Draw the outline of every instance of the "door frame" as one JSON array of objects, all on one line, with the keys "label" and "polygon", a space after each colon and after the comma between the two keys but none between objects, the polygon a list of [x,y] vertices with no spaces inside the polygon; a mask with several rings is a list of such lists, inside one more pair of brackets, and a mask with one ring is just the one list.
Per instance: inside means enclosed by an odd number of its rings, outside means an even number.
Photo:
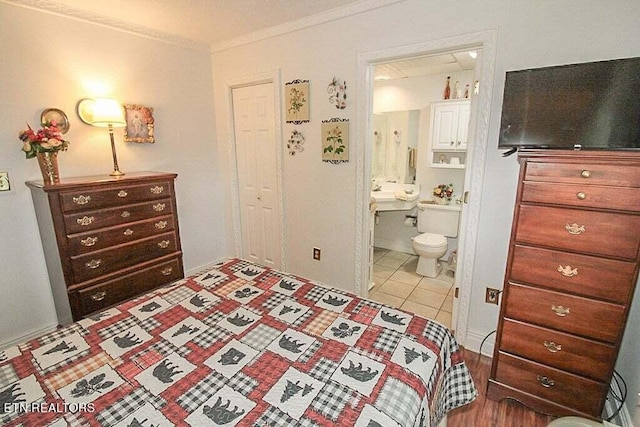
[{"label": "door frame", "polygon": [[236,78],[226,81],[227,111],[227,131],[230,136],[228,144],[229,167],[231,187],[231,199],[234,242],[236,256],[242,257],[243,252],[240,195],[236,149],[236,139],[233,106],[233,89],[237,88],[269,83],[273,85],[274,119],[274,126],[277,152],[276,159],[276,174],[277,178],[279,219],[280,231],[279,229],[281,261],[278,267],[281,271],[286,271],[286,249],[283,181],[282,167],[283,163],[282,155],[283,151],[282,144],[282,117],[280,88],[281,84],[281,74],[279,69],[273,71]]},{"label": "door frame", "polygon": [[473,143],[468,146],[468,156],[471,160],[465,175],[465,190],[470,193],[469,201],[463,212],[460,226],[462,231],[458,247],[458,272],[455,285],[459,287],[458,317],[452,320],[452,327],[460,344],[465,345],[468,333],[468,323],[479,222],[484,172],[488,143],[488,135],[496,52],[497,30],[488,30],[479,32],[375,51],[362,53],[358,58],[358,96],[361,101],[358,105],[358,124],[356,178],[356,208],[355,291],[358,295],[366,296],[368,289],[364,285],[367,280],[369,272],[368,251],[369,243],[366,238],[370,225],[369,201],[371,188],[372,130],[371,118],[373,111],[373,65],[413,57],[464,49],[483,49],[476,64],[476,75],[480,75],[479,94],[476,101],[477,116],[470,133],[473,137]]}]

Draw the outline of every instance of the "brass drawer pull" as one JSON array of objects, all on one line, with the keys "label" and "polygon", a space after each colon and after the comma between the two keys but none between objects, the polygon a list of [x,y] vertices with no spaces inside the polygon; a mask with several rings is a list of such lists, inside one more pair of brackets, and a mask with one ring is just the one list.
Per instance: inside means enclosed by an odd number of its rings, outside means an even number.
[{"label": "brass drawer pull", "polygon": [[562,276],[567,277],[573,277],[578,275],[578,271],[577,267],[572,269],[568,264],[565,268],[561,265],[560,265],[557,270]]},{"label": "brass drawer pull", "polygon": [[538,375],[537,378],[538,381],[543,387],[548,388],[553,387],[555,384],[554,380],[550,379],[547,377]]},{"label": "brass drawer pull", "polygon": [[160,212],[164,210],[166,206],[164,203],[160,203],[153,205],[153,210],[157,212]]},{"label": "brass drawer pull", "polygon": [[575,223],[571,224],[571,225],[567,223],[565,226],[565,228],[569,234],[575,235],[579,235],[585,232],[586,230],[585,226],[583,225],[579,225]]},{"label": "brass drawer pull", "polygon": [[168,223],[167,221],[160,221],[156,223],[155,224],[155,228],[158,229],[163,229],[167,227]]},{"label": "brass drawer pull", "polygon": [[169,240],[164,240],[162,241],[157,243],[157,245],[161,248],[165,249],[166,248],[169,246],[170,242]]},{"label": "brass drawer pull", "polygon": [[587,196],[586,197],[586,193],[582,192],[578,192],[576,195],[576,197],[580,200],[585,200]]},{"label": "brass drawer pull", "polygon": [[589,178],[591,175],[591,171],[587,170],[583,170],[581,173],[581,176],[584,178]]},{"label": "brass drawer pull", "polygon": [[544,344],[544,346],[549,352],[554,353],[555,353],[562,350],[562,345],[556,344],[555,342],[551,341],[547,341],[545,340],[543,344]]},{"label": "brass drawer pull", "polygon": [[79,218],[76,220],[77,224],[83,226],[87,226],[93,223],[95,219],[93,216],[89,217],[85,216],[83,218]]},{"label": "brass drawer pull", "polygon": [[119,196],[117,197],[123,198],[127,196],[129,194],[124,190],[120,190],[117,195]]},{"label": "brass drawer pull", "polygon": [[84,205],[90,202],[91,200],[91,196],[89,196],[79,195],[81,196],[73,197],[73,202],[76,204],[80,205]]},{"label": "brass drawer pull", "polygon": [[125,211],[122,212],[121,215],[122,218],[127,218],[131,216],[130,212],[125,210]]},{"label": "brass drawer pull", "polygon": [[92,260],[86,263],[85,264],[86,267],[91,269],[95,269],[100,267],[102,263],[102,260],[100,259],[92,259]]},{"label": "brass drawer pull", "polygon": [[101,301],[106,297],[107,293],[108,292],[103,291],[99,291],[89,297],[94,301]]},{"label": "brass drawer pull", "polygon": [[165,276],[168,276],[172,273],[173,269],[172,267],[167,267],[161,270],[161,274]]},{"label": "brass drawer pull", "polygon": [[131,236],[134,232],[134,231],[128,228],[129,229],[127,229],[122,233],[127,236]]},{"label": "brass drawer pull", "polygon": [[91,247],[89,246],[94,246],[97,241],[98,241],[98,237],[92,237],[90,236],[85,239],[81,239],[80,243],[81,243],[82,246]]},{"label": "brass drawer pull", "polygon": [[156,186],[150,188],[151,193],[156,194],[154,195],[158,195],[160,194],[164,191],[164,187],[162,186]]},{"label": "brass drawer pull", "polygon": [[552,305],[551,308],[552,311],[557,315],[561,317],[565,317],[566,315],[570,313],[570,309],[568,307],[566,308],[561,305],[560,306]]}]

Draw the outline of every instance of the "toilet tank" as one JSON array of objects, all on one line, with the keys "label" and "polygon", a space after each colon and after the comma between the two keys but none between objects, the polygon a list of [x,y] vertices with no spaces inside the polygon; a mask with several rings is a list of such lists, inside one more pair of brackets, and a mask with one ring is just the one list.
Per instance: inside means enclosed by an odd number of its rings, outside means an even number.
[{"label": "toilet tank", "polygon": [[458,233],[461,209],[461,205],[439,205],[432,202],[426,202],[420,201],[418,204],[418,231],[422,233],[428,233],[441,234],[447,237],[457,237]]}]

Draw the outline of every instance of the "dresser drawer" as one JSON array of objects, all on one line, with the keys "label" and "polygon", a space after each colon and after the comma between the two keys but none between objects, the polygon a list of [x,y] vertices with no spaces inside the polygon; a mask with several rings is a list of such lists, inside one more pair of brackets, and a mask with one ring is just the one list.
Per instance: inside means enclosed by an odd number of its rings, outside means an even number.
[{"label": "dresser drawer", "polygon": [[157,234],[164,233],[174,230],[174,216],[161,216],[149,220],[130,223],[120,226],[103,229],[72,235],[68,237],[68,249],[71,256],[83,254],[137,240]]},{"label": "dresser drawer", "polygon": [[617,340],[623,325],[625,307],[614,304],[556,292],[509,283],[504,302],[505,306],[504,317],[510,318],[586,337],[613,343]]},{"label": "dresser drawer", "polygon": [[613,187],[566,184],[559,185],[555,183],[531,182],[524,182],[522,186],[522,202],[529,202],[557,204],[570,206],[599,208],[617,210],[636,211],[640,205],[640,188]]},{"label": "dresser drawer", "polygon": [[571,372],[599,381],[606,382],[610,374],[609,369],[615,361],[616,352],[613,346],[586,339],[549,329],[506,319],[503,324],[500,350],[553,367]]},{"label": "dresser drawer", "polygon": [[67,234],[72,234],[129,223],[154,217],[164,215],[172,214],[172,205],[170,199],[162,199],[160,200],[123,206],[114,208],[98,210],[66,215],[64,217],[65,226]]},{"label": "dresser drawer", "polygon": [[637,166],[625,165],[581,163],[558,163],[536,162],[528,162],[526,166],[525,181],[535,181],[557,183],[564,183],[605,185],[625,187],[640,187],[640,170]]},{"label": "dresser drawer", "polygon": [[566,250],[636,260],[640,243],[640,216],[628,214],[590,211],[556,207],[534,206],[524,204],[520,206],[516,234],[516,242],[556,248]]},{"label": "dresser drawer", "polygon": [[178,248],[176,235],[172,232],[137,241],[132,243],[102,250],[71,258],[71,262],[74,278],[74,283],[77,284],[103,275],[175,252]]},{"label": "dresser drawer", "polygon": [[86,315],[133,297],[157,287],[183,277],[182,267],[178,259],[171,260],[121,277],[92,287],[75,291],[70,293],[70,302],[77,306],[78,311],[74,313],[74,320],[78,320]]},{"label": "dresser drawer", "polygon": [[129,204],[136,202],[171,197],[171,186],[169,182],[165,181],[153,182],[141,185],[131,185],[113,186],[103,189],[91,189],[60,193],[61,205],[64,212],[75,212]]},{"label": "dresser drawer", "polygon": [[569,293],[602,299],[622,304],[627,302],[635,281],[635,263],[572,253],[519,245],[515,245],[513,249],[513,258],[510,273],[510,279],[517,282],[541,286]]},{"label": "dresser drawer", "polygon": [[559,370],[521,358],[500,353],[498,357],[496,374],[495,379],[499,382],[543,399],[549,400],[561,405],[569,407],[595,417],[599,417],[603,407],[607,389],[605,384]]}]

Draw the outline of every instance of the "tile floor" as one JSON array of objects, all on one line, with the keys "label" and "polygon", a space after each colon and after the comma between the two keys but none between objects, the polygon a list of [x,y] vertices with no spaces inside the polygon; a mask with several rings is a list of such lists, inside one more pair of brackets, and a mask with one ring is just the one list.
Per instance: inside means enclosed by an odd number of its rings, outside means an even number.
[{"label": "tile floor", "polygon": [[454,279],[453,274],[447,271],[446,262],[438,278],[427,278],[415,273],[418,260],[417,255],[378,248],[374,248],[374,260],[373,273],[375,285],[369,292],[369,298],[378,302],[409,311],[440,322],[450,328],[452,315]]}]

